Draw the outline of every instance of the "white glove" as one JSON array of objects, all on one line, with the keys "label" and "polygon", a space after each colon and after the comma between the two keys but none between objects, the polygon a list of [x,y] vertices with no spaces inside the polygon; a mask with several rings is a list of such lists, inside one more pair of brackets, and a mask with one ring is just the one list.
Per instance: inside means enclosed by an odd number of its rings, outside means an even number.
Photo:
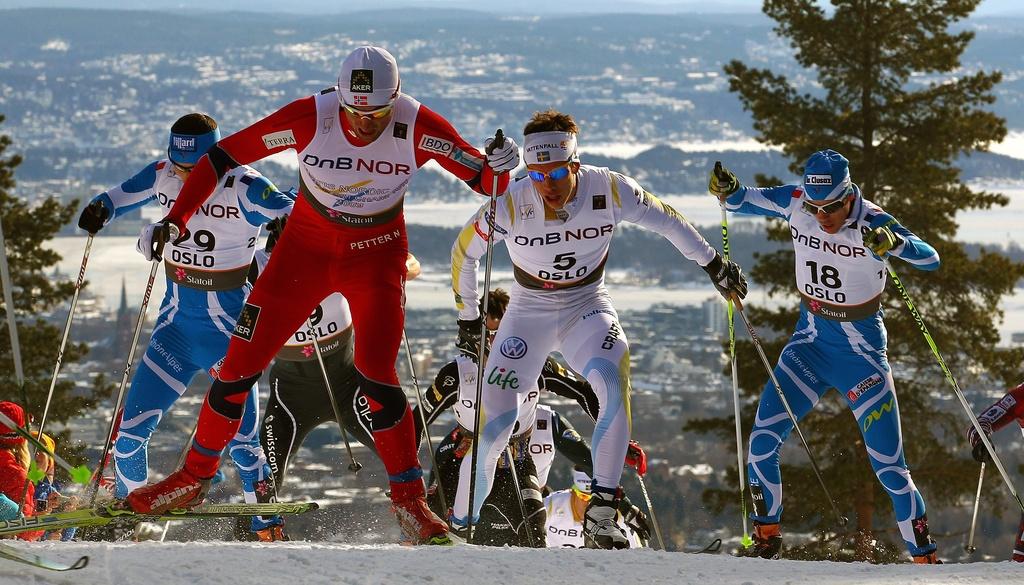
[{"label": "white glove", "polygon": [[[503,145],[494,149],[491,153],[487,155],[487,163],[495,173],[505,173],[513,170],[519,166],[520,162],[520,158],[519,147],[511,137],[505,136]],[[492,136],[484,141],[484,151],[486,152],[494,140]]]},{"label": "white glove", "polygon": [[162,252],[165,243],[177,239],[178,235],[178,228],[172,223],[165,219],[144,227],[137,242],[137,251],[150,261],[157,260],[162,260]]}]

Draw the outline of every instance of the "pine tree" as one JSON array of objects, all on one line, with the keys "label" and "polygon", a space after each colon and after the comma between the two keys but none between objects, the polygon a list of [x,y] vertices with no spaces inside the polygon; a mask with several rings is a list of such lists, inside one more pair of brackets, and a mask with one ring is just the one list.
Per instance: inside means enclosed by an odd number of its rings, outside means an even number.
[{"label": "pine tree", "polygon": [[[78,200],[63,205],[57,198],[49,197],[30,203],[12,194],[15,184],[14,171],[23,159],[16,154],[3,158],[11,143],[10,137],[0,134],[0,210],[12,283],[12,291],[25,380],[25,389],[20,388],[16,378],[10,338],[6,323],[8,307],[0,308],[3,332],[0,336],[0,387],[4,388],[0,399],[14,401],[25,407],[26,412],[35,417],[36,427],[43,411],[53,371],[62,331],[41,318],[42,314],[60,307],[68,307],[74,288],[73,281],[55,278],[51,273],[60,256],[44,244],[75,216]],[[110,389],[103,376],[98,376],[91,387],[84,391],[75,391],[75,382],[65,379],[58,380],[47,418],[47,428],[53,429],[52,424],[63,422],[95,406],[95,400],[109,395]],[[63,358],[64,367],[84,357],[88,350],[86,344],[69,342]],[[69,445],[67,432],[57,437],[58,452],[75,460],[78,450]],[[6,119],[0,114],[0,124]]]},{"label": "pine tree", "polygon": [[[950,26],[968,16],[981,0],[832,0],[831,16],[813,0],[765,0],[764,12],[776,22],[775,33],[788,39],[799,65],[816,75],[820,87],[803,94],[783,76],[733,60],[725,68],[731,87],[753,118],[759,141],[781,148],[796,175],[811,152],[831,147],[849,158],[851,174],[864,193],[938,250],[943,264],[937,272],[923,273],[897,261],[893,263],[961,386],[974,382],[1008,384],[1018,377],[1021,351],[998,348],[999,302],[1024,274],[1024,266],[988,248],[971,257],[955,238],[958,212],[1007,205],[1005,195],[974,190],[960,182],[955,160],[1003,139],[1005,122],[985,108],[994,101],[992,89],[1001,79],[1000,72],[963,72],[959,58],[974,35],[968,31],[953,32]],[[889,357],[896,379],[907,460],[926,500],[930,519],[975,490],[978,465],[963,458],[968,450],[962,437],[967,420],[894,286],[889,285],[883,298],[889,339]],[[855,559],[884,559],[903,549],[893,518],[889,500],[872,473],[859,432],[844,401],[831,392],[801,424],[839,506],[856,530]],[[820,558],[834,519],[793,435],[782,453],[787,530],[818,530],[819,541],[802,554]],[[749,274],[775,297],[787,299],[779,310],[748,309],[748,316],[763,334],[781,335],[765,344],[765,352],[774,360],[792,331],[798,317],[792,248],[760,255]],[[767,374],[749,344],[740,347],[740,378],[747,402],[742,417],[748,431]],[[685,428],[732,437],[732,418],[694,421]],[[739,502],[735,489],[705,493],[706,499],[720,509]],[[772,240],[789,241],[789,226],[772,220],[769,229]],[[740,177],[745,183],[780,184],[778,178]],[[883,552],[875,540],[898,543]]]}]

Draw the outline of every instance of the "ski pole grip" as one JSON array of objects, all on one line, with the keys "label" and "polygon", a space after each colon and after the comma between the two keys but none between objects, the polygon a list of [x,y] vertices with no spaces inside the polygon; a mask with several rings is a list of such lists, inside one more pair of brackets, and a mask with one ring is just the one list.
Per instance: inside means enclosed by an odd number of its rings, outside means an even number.
[{"label": "ski pole grip", "polygon": [[504,146],[504,137],[502,129],[499,128],[496,132],[493,142],[484,150],[487,155],[492,154],[495,149]]}]

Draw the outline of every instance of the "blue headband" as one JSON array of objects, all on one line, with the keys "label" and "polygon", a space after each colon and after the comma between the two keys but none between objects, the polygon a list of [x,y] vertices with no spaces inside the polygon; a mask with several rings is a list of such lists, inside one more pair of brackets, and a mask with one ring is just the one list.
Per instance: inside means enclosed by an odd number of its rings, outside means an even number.
[{"label": "blue headband", "polygon": [[218,128],[204,134],[198,135],[171,133],[169,137],[168,150],[168,157],[172,162],[185,165],[194,165],[214,144],[220,140],[220,133]]}]

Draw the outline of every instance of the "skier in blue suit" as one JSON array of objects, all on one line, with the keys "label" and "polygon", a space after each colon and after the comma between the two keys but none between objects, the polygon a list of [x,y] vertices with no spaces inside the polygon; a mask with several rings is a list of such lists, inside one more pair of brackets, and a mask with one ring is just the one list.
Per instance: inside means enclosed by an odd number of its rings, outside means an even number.
[{"label": "skier in blue suit", "polygon": [[[831,149],[812,153],[805,166],[802,184],[759,189],[740,185],[735,175],[723,167],[712,172],[709,189],[732,212],[780,218],[788,221],[795,252],[796,285],[802,298],[799,321],[773,372],[798,420],[808,413],[828,389],[835,388],[844,396],[858,423],[873,470],[892,500],[900,533],[916,563],[936,563],[936,544],[930,539],[924,501],[905,463],[898,404],[886,351],[886,335],[880,301],[888,273],[882,259],[894,256],[921,270],[936,270],[939,265],[938,252],[865,197],[851,180],[847,159]],[[744,554],[775,559],[781,547],[782,484],[778,454],[793,426],[771,380],[763,390],[750,438],[747,465],[754,510],[755,542]]]},{"label": "skier in blue suit", "polygon": [[[164,254],[167,287],[149,345],[128,390],[113,452],[116,477],[115,497],[121,499],[148,481],[147,445],[152,434],[166,412],[186,390],[193,376],[200,371],[214,377],[218,363],[224,356],[237,317],[251,287],[246,281],[261,225],[290,213],[293,199],[252,168],[241,164],[222,178],[217,193],[200,208],[183,233],[167,245]],[[215,120],[205,114],[193,113],[180,118],[171,128],[166,158],[151,163],[124,183],[94,197],[79,217],[79,226],[93,235],[116,217],[154,201],[166,210],[171,208],[192,167],[221,136]],[[273,492],[272,478],[258,438],[258,392],[250,392],[241,427],[228,447],[241,479],[245,501],[254,502]],[[253,518],[252,530],[261,536],[280,534],[280,518]]]}]

